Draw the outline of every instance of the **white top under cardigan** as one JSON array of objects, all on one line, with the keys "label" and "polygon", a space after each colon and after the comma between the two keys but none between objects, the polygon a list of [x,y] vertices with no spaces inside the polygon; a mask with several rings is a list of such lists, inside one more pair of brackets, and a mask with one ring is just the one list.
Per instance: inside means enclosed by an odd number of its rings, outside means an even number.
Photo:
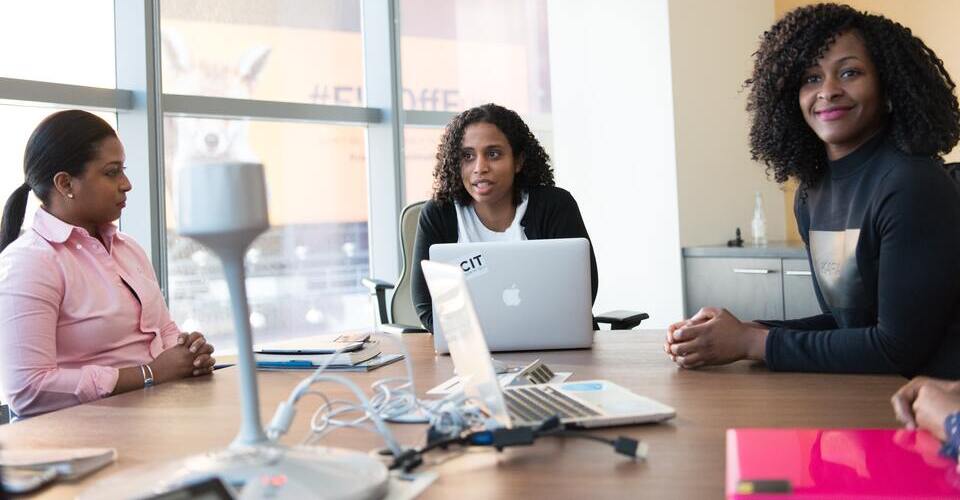
[{"label": "white top under cardigan", "polygon": [[521,241],[528,240],[520,223],[526,211],[529,197],[525,191],[520,204],[517,208],[514,218],[510,226],[504,232],[499,232],[488,229],[482,222],[475,211],[473,203],[465,206],[455,203],[458,228],[458,243],[509,241]]}]

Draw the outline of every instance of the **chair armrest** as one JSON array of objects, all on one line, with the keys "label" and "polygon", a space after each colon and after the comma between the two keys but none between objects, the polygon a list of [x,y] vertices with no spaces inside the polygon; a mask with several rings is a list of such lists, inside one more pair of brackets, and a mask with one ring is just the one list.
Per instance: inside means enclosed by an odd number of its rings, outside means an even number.
[{"label": "chair armrest", "polygon": [[393,283],[378,279],[367,277],[361,279],[362,285],[370,289],[372,293],[379,289],[392,289],[396,286]]},{"label": "chair armrest", "polygon": [[648,314],[635,311],[625,310],[614,310],[596,316],[595,319],[598,323],[610,324],[611,330],[629,330],[639,325],[644,320],[649,318]]},{"label": "chair armrest", "polygon": [[361,283],[370,290],[371,295],[375,295],[377,300],[378,316],[379,323],[383,324],[388,323],[390,319],[387,312],[387,308],[385,290],[395,288],[394,284],[386,281],[368,277],[361,278]]},{"label": "chair armrest", "polygon": [[380,325],[381,330],[387,333],[401,334],[414,333],[424,333],[428,331],[422,327],[392,323],[387,323]]}]

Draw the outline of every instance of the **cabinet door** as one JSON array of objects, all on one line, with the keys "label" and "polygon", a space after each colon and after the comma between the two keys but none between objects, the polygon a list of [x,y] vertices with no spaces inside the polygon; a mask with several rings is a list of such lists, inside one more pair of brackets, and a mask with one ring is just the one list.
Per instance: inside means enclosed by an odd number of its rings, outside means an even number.
[{"label": "cabinet door", "polygon": [[745,321],[760,319],[783,319],[783,303],[780,259],[686,257],[685,262],[686,310],[687,317],[693,316],[703,306],[713,306],[726,308],[740,320]]},{"label": "cabinet door", "polygon": [[817,300],[813,285],[813,279],[807,259],[783,259],[783,266],[784,275],[783,280],[784,308],[786,319],[802,318],[822,314],[820,306]]}]

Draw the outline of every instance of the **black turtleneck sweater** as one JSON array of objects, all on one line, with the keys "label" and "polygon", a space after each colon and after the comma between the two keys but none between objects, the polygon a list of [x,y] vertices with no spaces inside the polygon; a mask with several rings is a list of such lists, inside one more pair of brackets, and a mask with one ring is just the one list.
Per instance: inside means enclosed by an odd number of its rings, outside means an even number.
[{"label": "black turtleneck sweater", "polygon": [[956,184],[935,160],[902,154],[882,133],[846,157],[829,163],[829,170],[816,185],[808,189],[806,199],[798,195],[794,210],[813,273],[814,284],[823,315],[791,321],[760,321],[772,327],[766,345],[766,363],[771,370],[862,373],[898,373],[909,377],[920,374],[953,379],[960,378],[960,193]]}]

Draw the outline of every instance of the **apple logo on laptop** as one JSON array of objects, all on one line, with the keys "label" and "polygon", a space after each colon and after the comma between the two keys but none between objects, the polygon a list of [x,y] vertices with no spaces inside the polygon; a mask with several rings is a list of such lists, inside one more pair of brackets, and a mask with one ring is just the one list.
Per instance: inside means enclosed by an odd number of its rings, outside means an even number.
[{"label": "apple logo on laptop", "polygon": [[505,305],[513,307],[517,306],[521,303],[520,290],[514,282],[511,288],[505,289],[502,294],[502,299]]}]

